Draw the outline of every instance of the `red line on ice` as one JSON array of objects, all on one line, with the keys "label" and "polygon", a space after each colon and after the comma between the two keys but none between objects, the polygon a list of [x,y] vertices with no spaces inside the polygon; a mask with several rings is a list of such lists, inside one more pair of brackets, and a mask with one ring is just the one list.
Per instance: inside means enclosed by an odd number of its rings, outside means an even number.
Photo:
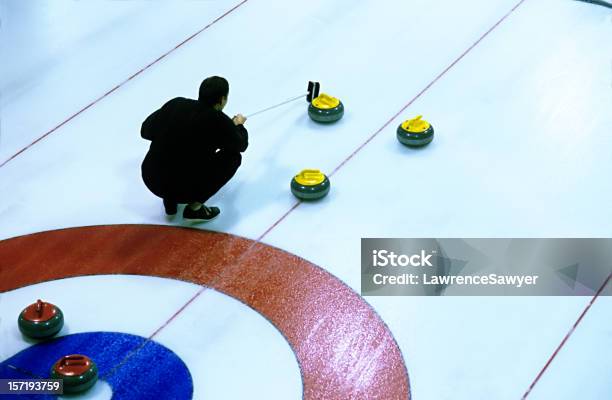
[{"label": "red line on ice", "polygon": [[108,91],[57,125],[7,159],[0,164],[0,168],[54,132],[108,96],[137,76],[154,65],[173,52],[225,17],[249,0],[244,0],[232,8],[195,33],[190,36],[162,55]]},{"label": "red line on ice", "polygon": [[541,377],[548,368],[557,355],[564,346],[568,340],[582,320],[591,307],[607,285],[611,278],[612,274],[610,274],[595,294],[566,335],[550,357],[545,364],[527,390],[523,395],[522,400],[526,399],[529,395],[536,384],[537,384]]}]

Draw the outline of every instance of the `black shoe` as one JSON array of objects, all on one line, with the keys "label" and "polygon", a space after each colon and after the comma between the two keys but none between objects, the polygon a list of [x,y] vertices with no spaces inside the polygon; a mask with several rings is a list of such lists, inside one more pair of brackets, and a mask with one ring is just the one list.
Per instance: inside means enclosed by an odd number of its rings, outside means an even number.
[{"label": "black shoe", "polygon": [[196,221],[209,221],[217,217],[220,213],[220,209],[217,207],[208,207],[203,205],[197,210],[193,210],[188,206],[185,207],[183,214],[183,218],[187,220]]},{"label": "black shoe", "polygon": [[176,214],[177,212],[177,208],[178,204],[177,203],[170,200],[164,199],[163,198],[163,202],[166,214],[170,216]]}]

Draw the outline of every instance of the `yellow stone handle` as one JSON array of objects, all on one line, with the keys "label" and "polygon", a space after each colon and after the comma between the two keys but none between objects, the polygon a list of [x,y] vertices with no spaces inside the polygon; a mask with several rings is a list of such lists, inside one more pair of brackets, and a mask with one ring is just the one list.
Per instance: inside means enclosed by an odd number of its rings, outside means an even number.
[{"label": "yellow stone handle", "polygon": [[338,106],[340,102],[337,98],[331,96],[324,93],[321,93],[317,98],[313,99],[312,104],[316,107],[322,109],[330,109]]},{"label": "yellow stone handle", "polygon": [[427,121],[423,120],[422,119],[422,115],[419,115],[413,119],[407,120],[402,124],[402,128],[410,132],[422,132],[426,130],[430,127],[430,125]]},{"label": "yellow stone handle", "polygon": [[306,169],[301,171],[298,175],[295,176],[295,180],[300,184],[310,186],[316,185],[321,183],[325,180],[325,176],[320,170],[314,169]]}]

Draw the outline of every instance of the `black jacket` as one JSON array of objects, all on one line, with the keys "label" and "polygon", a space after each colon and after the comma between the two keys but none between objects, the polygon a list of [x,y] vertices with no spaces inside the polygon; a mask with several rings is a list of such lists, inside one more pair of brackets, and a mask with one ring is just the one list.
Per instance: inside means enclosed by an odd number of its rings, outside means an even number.
[{"label": "black jacket", "polygon": [[226,114],[209,107],[203,107],[199,101],[179,97],[169,101],[160,109],[151,114],[143,123],[141,129],[141,137],[152,142],[142,165],[142,173],[144,181],[153,193],[162,196],[169,192],[180,190],[181,186],[197,184],[201,179],[203,173],[213,173],[215,156],[217,151],[240,153],[248,148],[248,131],[241,125],[236,126]]}]

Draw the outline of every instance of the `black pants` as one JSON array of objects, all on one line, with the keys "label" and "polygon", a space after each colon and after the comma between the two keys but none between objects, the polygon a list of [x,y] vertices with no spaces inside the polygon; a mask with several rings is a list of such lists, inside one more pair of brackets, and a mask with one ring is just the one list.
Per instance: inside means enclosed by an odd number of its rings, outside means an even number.
[{"label": "black pants", "polygon": [[220,150],[211,157],[200,167],[195,171],[178,171],[165,175],[160,167],[160,173],[156,173],[154,168],[147,164],[147,159],[143,164],[142,171],[143,179],[147,187],[156,195],[168,201],[181,204],[198,202],[204,203],[221,189],[235,174],[241,163],[241,153]]}]

